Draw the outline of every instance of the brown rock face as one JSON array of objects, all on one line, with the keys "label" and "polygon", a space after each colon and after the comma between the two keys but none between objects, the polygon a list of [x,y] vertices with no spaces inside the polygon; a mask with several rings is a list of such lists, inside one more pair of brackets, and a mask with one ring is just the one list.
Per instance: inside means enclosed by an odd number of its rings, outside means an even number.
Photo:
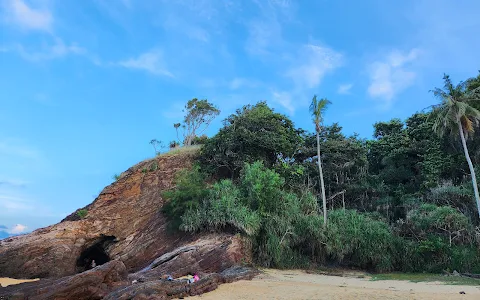
[{"label": "brown rock face", "polygon": [[103,265],[82,273],[71,276],[64,277],[60,279],[49,279],[36,282],[21,284],[17,286],[10,286],[0,290],[0,299],[13,299],[17,300],[30,299],[34,300],[47,299],[65,300],[76,299],[103,299],[113,289],[126,284],[127,273],[125,265],[119,261],[112,261]]},{"label": "brown rock face", "polygon": [[[186,271],[185,267],[175,263],[181,261],[206,273],[220,271],[241,260],[243,255],[239,241],[228,235],[201,238],[199,235],[181,234],[169,234],[166,229],[167,221],[160,210],[164,202],[162,192],[173,187],[175,174],[180,170],[191,165],[194,157],[190,154],[179,154],[172,156],[162,156],[142,162],[122,173],[118,180],[104,189],[94,202],[86,207],[87,215],[81,219],[75,212],[58,224],[43,228],[26,235],[10,238],[0,241],[0,277],[31,278],[59,277],[72,275],[90,269],[93,259],[97,265],[113,260],[117,260],[123,263],[129,272],[137,271],[147,266],[156,258],[181,246],[192,245],[193,240],[203,244],[189,254],[180,254],[181,259],[176,259],[162,264],[157,268],[160,274],[170,268]],[[211,250],[222,246],[229,250],[220,255]]]},{"label": "brown rock face", "polygon": [[[45,279],[38,281],[0,289],[0,299],[25,299],[38,300],[55,299],[60,300],[77,299],[168,299],[201,294],[216,289],[219,284],[242,279],[250,279],[257,274],[256,270],[247,267],[235,266],[241,254],[243,244],[239,238],[226,235],[220,236],[203,237],[194,242],[176,249],[157,258],[148,266],[142,270],[127,277],[126,267],[121,261],[115,260],[81,273],[57,279]],[[177,279],[173,281],[164,280],[167,274],[177,278],[189,273],[199,275],[201,279],[194,283],[189,284],[185,279]]]}]

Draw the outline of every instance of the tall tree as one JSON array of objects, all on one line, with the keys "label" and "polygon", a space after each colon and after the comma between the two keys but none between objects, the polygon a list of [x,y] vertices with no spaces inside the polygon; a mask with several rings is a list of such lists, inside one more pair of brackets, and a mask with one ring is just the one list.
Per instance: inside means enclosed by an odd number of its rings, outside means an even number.
[{"label": "tall tree", "polygon": [[[188,101],[185,107],[186,114],[184,118],[184,122],[183,126],[184,132],[184,146],[190,146],[192,142],[197,135],[201,135],[207,129],[211,122],[215,117],[219,115],[220,111],[219,109],[205,99],[201,100],[195,98]],[[178,123],[173,126],[177,128]]]},{"label": "tall tree", "polygon": [[444,89],[436,88],[432,91],[435,97],[439,98],[441,103],[433,106],[431,117],[434,121],[433,126],[433,130],[442,136],[449,133],[459,133],[465,156],[470,170],[476,203],[479,216],[480,216],[480,199],[475,171],[468,150],[466,142],[470,134],[474,132],[475,126],[479,124],[480,120],[480,111],[474,107],[480,100],[480,96],[478,92],[480,88],[468,89],[468,82],[460,82],[457,86],[453,85],[449,76],[445,74],[443,79],[444,81]]},{"label": "tall tree", "polygon": [[320,138],[321,126],[323,122],[323,115],[327,108],[327,107],[331,102],[325,98],[318,100],[315,94],[310,105],[310,113],[311,111],[313,121],[315,125],[317,144],[317,149],[318,165],[320,178],[322,197],[323,205],[324,225],[328,224],[327,223],[327,210],[325,190],[323,174],[321,159],[320,144]]},{"label": "tall tree", "polygon": [[174,123],[174,127],[176,131],[177,141],[179,144],[180,142],[180,137],[179,139],[178,129],[180,128],[181,124],[179,123]]},{"label": "tall tree", "polygon": [[276,112],[264,102],[260,102],[254,105],[247,105],[237,111],[224,120],[224,127],[213,137],[207,140],[202,149],[202,154],[200,158],[203,166],[211,172],[217,173],[220,178],[238,178],[239,175],[246,162],[251,163],[260,160],[269,168],[273,167],[280,158],[292,157],[297,145],[300,143],[301,139],[296,130],[292,121],[286,116]]}]

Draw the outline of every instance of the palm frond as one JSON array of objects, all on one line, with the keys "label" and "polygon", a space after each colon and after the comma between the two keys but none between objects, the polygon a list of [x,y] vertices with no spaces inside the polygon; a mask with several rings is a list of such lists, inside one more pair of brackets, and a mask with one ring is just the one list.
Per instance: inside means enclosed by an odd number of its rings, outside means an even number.
[{"label": "palm frond", "polygon": [[460,122],[466,133],[473,132],[480,122],[480,111],[476,102],[480,100],[477,89],[469,92],[467,89],[468,85],[468,82],[461,82],[455,86],[448,75],[444,75],[444,89],[436,88],[431,91],[435,97],[439,99],[441,103],[433,106],[429,118],[433,123],[432,130],[441,136],[450,133],[458,133],[458,122]]},{"label": "palm frond", "polygon": [[329,99],[323,98],[319,100],[315,94],[310,105],[310,109],[309,109],[313,119],[314,123],[318,126],[323,120],[323,115],[325,112],[329,104],[331,104],[332,103],[328,100]]}]

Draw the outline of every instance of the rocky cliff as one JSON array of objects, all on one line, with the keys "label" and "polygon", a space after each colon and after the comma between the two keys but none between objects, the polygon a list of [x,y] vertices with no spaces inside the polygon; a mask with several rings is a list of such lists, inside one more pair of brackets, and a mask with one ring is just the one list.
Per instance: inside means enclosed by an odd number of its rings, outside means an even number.
[{"label": "rocky cliff", "polygon": [[[69,278],[78,284],[79,279],[95,275],[86,275],[99,268],[85,272],[92,268],[92,260],[97,265],[111,265],[115,262],[115,269],[121,269],[130,274],[128,280],[123,273],[114,278],[122,278],[123,285],[134,280],[150,281],[157,280],[166,273],[181,277],[190,271],[205,274],[220,273],[245,261],[249,261],[249,255],[240,237],[224,234],[197,235],[181,233],[170,233],[167,229],[167,221],[161,210],[163,203],[162,192],[174,187],[175,174],[181,169],[191,166],[194,154],[190,153],[172,155],[164,155],[142,162],[122,173],[117,181],[106,187],[93,203],[82,209],[82,213],[87,214],[83,217],[76,211],[59,223],[22,236],[13,237],[0,241],[0,277],[29,278],[51,278],[46,281],[60,282]],[[104,296],[115,284],[108,282],[100,294]],[[17,292],[22,285],[10,289]],[[41,283],[35,283],[28,286],[35,286]]]}]

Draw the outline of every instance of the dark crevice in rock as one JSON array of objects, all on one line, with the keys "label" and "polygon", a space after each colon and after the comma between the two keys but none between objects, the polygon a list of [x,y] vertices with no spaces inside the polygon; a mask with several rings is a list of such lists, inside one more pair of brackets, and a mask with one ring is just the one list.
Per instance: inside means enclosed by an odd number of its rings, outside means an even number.
[{"label": "dark crevice in rock", "polygon": [[108,251],[109,246],[113,244],[116,240],[116,236],[101,236],[90,246],[83,250],[80,255],[76,262],[76,269],[78,273],[91,269],[96,266],[102,265],[110,261],[110,257]]}]

